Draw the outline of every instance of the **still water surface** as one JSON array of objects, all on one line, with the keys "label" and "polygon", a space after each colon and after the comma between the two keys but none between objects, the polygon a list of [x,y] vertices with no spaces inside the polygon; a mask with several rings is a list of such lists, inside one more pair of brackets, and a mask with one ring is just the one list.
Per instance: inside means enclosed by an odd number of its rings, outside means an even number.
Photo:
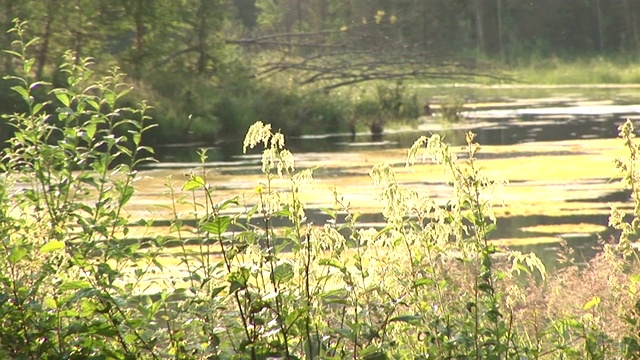
[{"label": "still water surface", "polygon": [[[320,152],[350,152],[375,148],[408,148],[419,136],[437,133],[444,135],[448,143],[455,145],[464,144],[464,134],[468,131],[472,131],[478,135],[476,141],[483,145],[508,145],[529,142],[556,141],[574,139],[613,138],[617,137],[617,127],[627,118],[640,118],[640,106],[601,106],[555,107],[532,109],[495,109],[473,110],[465,112],[465,118],[456,123],[446,123],[437,118],[422,118],[414,129],[386,130],[381,139],[373,139],[369,133],[358,133],[354,139],[350,133],[321,134],[287,138],[287,146],[293,153]],[[164,145],[156,148],[156,154],[159,162],[199,162],[196,149],[203,147],[208,149],[209,159],[213,161],[230,162],[242,159],[241,139],[235,139],[217,144],[198,144],[198,146],[177,144]]]},{"label": "still water surface", "polygon": [[[640,106],[607,102],[577,104],[567,101],[546,100],[538,103],[531,102],[525,107],[518,107],[511,103],[467,107],[463,119],[455,123],[448,123],[436,118],[421,118],[415,128],[399,130],[386,130],[381,139],[373,139],[368,133],[357,133],[354,139],[350,133],[342,133],[304,136],[297,138],[287,138],[287,146],[294,154],[317,153],[337,153],[346,154],[366,150],[396,148],[408,148],[419,136],[437,133],[445,136],[445,141],[453,145],[463,145],[466,131],[472,131],[478,134],[476,141],[483,145],[504,145],[580,139],[604,139],[617,137],[618,128],[627,118],[640,119]],[[585,223],[608,225],[607,215],[579,215],[555,217],[539,215],[498,218],[498,229],[492,236],[496,238],[527,238],[546,235],[521,231],[523,227],[548,224]],[[258,165],[259,157],[241,154],[241,138],[227,143],[207,145],[210,164],[224,172],[233,172],[235,168],[246,170],[248,165]],[[159,166],[166,168],[184,168],[198,166],[199,159],[194,146],[170,145],[156,148]],[[587,259],[593,256],[596,234],[567,234],[563,237],[576,251],[578,258]],[[546,262],[552,262],[559,248],[556,243],[517,246],[521,251],[536,251]],[[375,214],[364,214],[361,220],[370,223],[382,222],[382,218]],[[599,235],[605,238],[614,235],[611,231]],[[315,223],[322,223],[321,215],[318,211],[317,216]]]}]

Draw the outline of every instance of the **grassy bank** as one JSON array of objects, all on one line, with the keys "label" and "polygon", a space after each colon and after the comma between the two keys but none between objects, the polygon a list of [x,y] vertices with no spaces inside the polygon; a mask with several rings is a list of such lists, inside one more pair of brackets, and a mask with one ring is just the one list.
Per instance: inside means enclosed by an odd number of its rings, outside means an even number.
[{"label": "grassy bank", "polygon": [[421,113],[421,105],[414,93],[401,82],[382,82],[367,84],[367,86],[339,89],[329,93],[320,88],[311,86],[301,87],[287,77],[265,81],[246,78],[247,72],[241,71],[216,80],[189,79],[187,75],[175,77],[168,74],[161,75],[150,82],[136,84],[137,91],[131,98],[132,103],[143,98],[155,106],[149,111],[159,125],[147,137],[153,143],[181,143],[198,142],[215,143],[221,141],[240,141],[249,126],[257,121],[265,121],[291,135],[318,134],[357,131],[380,132],[390,123],[404,123],[414,121]]},{"label": "grassy bank", "polygon": [[598,57],[584,59],[564,60],[555,58],[549,59],[541,59],[531,63],[506,68],[514,78],[525,83],[536,84],[556,85],[561,84],[640,84],[640,69],[638,68],[636,59],[629,59],[623,58],[613,59]]}]

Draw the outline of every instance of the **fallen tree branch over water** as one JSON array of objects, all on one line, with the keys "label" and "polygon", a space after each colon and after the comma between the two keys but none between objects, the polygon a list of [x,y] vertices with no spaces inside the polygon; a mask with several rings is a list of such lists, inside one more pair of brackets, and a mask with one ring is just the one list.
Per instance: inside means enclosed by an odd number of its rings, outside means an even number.
[{"label": "fallen tree branch over water", "polygon": [[254,76],[264,78],[287,72],[294,73],[298,83],[302,85],[319,84],[327,91],[341,87],[376,80],[438,80],[471,82],[479,77],[509,81],[515,81],[494,67],[468,59],[455,59],[445,52],[416,50],[415,46],[408,45],[399,40],[393,40],[389,34],[394,30],[393,25],[387,24],[366,23],[348,28],[344,27],[339,30],[323,30],[312,32],[295,32],[277,33],[225,41],[229,43],[245,47],[248,51],[257,50],[271,52],[270,60],[258,63],[258,70]]}]

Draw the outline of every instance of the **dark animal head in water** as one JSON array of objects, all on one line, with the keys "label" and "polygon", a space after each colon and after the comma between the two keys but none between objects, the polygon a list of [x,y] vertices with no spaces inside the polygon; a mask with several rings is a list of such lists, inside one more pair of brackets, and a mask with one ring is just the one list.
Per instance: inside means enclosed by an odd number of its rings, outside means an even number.
[{"label": "dark animal head in water", "polygon": [[423,109],[425,117],[426,116],[432,116],[433,114],[432,110],[429,103],[428,102],[424,105]]}]

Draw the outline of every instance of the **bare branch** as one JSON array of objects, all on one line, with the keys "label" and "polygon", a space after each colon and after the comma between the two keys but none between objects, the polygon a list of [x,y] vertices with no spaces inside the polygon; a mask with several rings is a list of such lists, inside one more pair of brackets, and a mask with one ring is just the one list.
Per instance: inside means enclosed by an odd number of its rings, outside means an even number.
[{"label": "bare branch", "polygon": [[163,66],[175,58],[187,53],[191,52],[196,50],[198,48],[196,46],[192,46],[173,53],[161,60],[157,62],[156,61],[155,67]]},{"label": "bare branch", "polygon": [[442,79],[460,80],[481,77],[511,80],[488,67],[472,62],[452,61],[440,52],[428,53],[424,51],[416,51],[413,47],[392,39],[388,34],[394,29],[390,25],[362,24],[347,29],[319,31],[315,32],[281,33],[271,34],[258,37],[233,40],[227,40],[227,43],[251,47],[256,46],[269,47],[276,53],[281,51],[281,58],[276,61],[268,61],[261,63],[255,76],[266,77],[283,72],[294,72],[301,85],[316,84],[321,83],[326,90],[373,80]]},{"label": "bare branch", "polygon": [[260,37],[252,38],[247,38],[228,40],[224,41],[228,44],[264,44],[268,40],[283,38],[287,38],[316,37],[322,35],[332,34],[344,32],[344,30],[321,30],[323,31],[309,32],[300,32],[280,33],[265,35]]}]

